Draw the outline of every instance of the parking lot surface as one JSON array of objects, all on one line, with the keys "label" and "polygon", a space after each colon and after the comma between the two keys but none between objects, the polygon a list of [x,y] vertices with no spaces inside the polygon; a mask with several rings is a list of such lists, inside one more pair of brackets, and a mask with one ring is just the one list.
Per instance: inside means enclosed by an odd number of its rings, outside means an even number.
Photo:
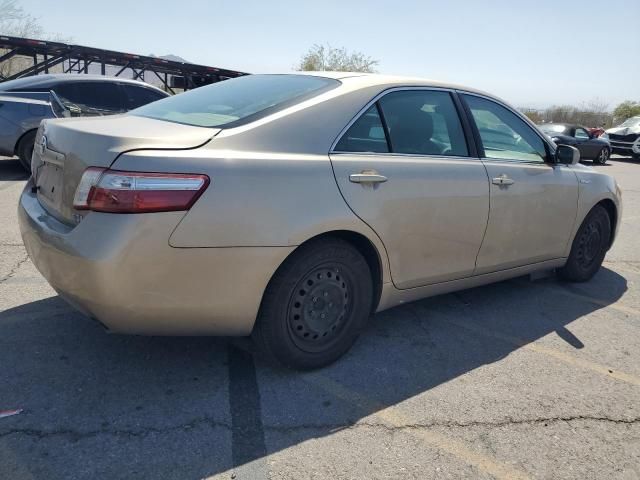
[{"label": "parking lot surface", "polygon": [[537,279],[522,278],[417,302],[376,315],[355,347],[334,366],[307,374],[272,368],[226,339],[129,337],[106,334],[97,324],[81,316],[57,297],[27,258],[17,227],[16,204],[26,179],[16,160],[0,159],[0,411],[23,409],[21,414],[0,418],[0,479],[34,479],[163,478],[312,479],[467,478],[639,479],[640,475],[640,257],[640,164],[616,157],[608,165],[595,167],[616,176],[623,189],[624,213],[619,237],[597,276],[586,284],[565,284],[552,277]]}]

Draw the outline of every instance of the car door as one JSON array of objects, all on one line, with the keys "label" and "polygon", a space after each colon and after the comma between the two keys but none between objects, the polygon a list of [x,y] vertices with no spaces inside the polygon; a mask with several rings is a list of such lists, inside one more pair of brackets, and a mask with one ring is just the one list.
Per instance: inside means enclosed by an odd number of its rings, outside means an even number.
[{"label": "car door", "polygon": [[346,130],[337,142],[330,155],[337,183],[344,198],[352,210],[376,232],[384,244],[388,255],[392,279],[396,287],[403,289],[471,276],[488,219],[489,205],[489,186],[485,168],[475,154],[475,146],[470,140],[470,129],[465,135],[454,93],[444,90],[406,88],[387,91],[368,106]]},{"label": "car door", "polygon": [[475,274],[482,274],[563,257],[573,228],[577,212],[578,190],[578,179],[571,166],[551,163],[551,148],[537,132],[519,115],[507,107],[488,98],[472,94],[463,94],[463,98],[467,106],[480,143],[480,152],[490,180],[490,214],[486,233],[478,256]]}]

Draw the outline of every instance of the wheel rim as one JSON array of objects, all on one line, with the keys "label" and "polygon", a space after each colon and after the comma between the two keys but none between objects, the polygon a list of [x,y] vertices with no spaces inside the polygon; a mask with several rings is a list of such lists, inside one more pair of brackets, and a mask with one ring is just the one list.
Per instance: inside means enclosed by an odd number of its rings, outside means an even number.
[{"label": "wheel rim", "polygon": [[609,151],[605,148],[601,150],[599,157],[599,162],[603,164],[606,163],[609,157]]},{"label": "wheel rim", "polygon": [[597,259],[601,251],[602,233],[600,225],[596,222],[589,223],[581,234],[577,252],[577,262],[583,269],[587,269],[591,267]]},{"label": "wheel rim", "polygon": [[288,306],[287,317],[287,324],[290,335],[295,344],[303,350],[311,352],[318,352],[326,349],[338,339],[348,324],[353,303],[352,299],[353,285],[349,275],[339,266],[335,264],[330,264],[310,270],[297,284]]}]

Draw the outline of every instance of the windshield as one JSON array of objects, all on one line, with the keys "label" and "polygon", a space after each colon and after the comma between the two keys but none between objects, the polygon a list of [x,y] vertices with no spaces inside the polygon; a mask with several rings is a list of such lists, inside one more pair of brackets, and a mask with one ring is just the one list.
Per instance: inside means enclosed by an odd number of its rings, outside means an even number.
[{"label": "windshield", "polygon": [[621,127],[632,127],[640,125],[640,117],[633,117],[628,119],[619,126]]},{"label": "windshield", "polygon": [[543,123],[543,125],[539,125],[539,127],[544,133],[551,134],[563,133],[567,128],[565,125],[549,124],[544,125]]},{"label": "windshield", "polygon": [[248,122],[305,100],[340,85],[339,81],[327,78],[304,75],[249,75],[216,83],[155,102],[131,111],[130,114],[196,126],[207,127],[229,127]]}]

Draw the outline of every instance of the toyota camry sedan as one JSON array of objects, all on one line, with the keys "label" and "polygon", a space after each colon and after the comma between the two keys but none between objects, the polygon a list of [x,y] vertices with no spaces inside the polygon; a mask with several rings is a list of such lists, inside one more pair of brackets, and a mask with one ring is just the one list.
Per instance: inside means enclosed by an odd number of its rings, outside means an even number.
[{"label": "toyota camry sedan", "polygon": [[21,232],[30,258],[54,289],[67,301],[114,332],[134,334],[251,336],[265,356],[292,368],[319,368],[336,360],[350,348],[372,313],[425,297],[494,282],[540,270],[556,269],[563,280],[587,282],[598,270],[615,237],[621,215],[620,191],[614,179],[579,163],[579,152],[571,146],[556,145],[523,116],[500,99],[474,89],[419,79],[347,73],[255,75],[228,80],[159,101],[118,116],[45,120],[38,131],[32,161],[32,176],[20,198],[19,213]]}]

